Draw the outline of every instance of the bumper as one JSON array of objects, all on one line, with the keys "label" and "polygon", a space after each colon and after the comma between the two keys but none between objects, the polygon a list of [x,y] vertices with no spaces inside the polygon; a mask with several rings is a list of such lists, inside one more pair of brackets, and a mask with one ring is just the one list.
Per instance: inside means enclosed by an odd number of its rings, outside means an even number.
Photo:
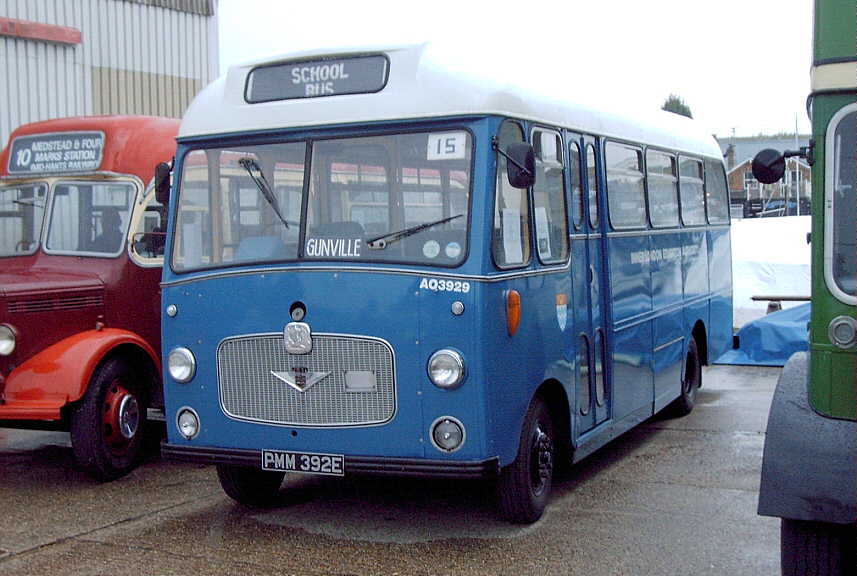
[{"label": "bumper", "polygon": [[[346,474],[410,477],[422,477],[460,479],[480,479],[497,477],[500,469],[498,458],[479,461],[451,461],[353,456],[345,455]],[[181,446],[162,442],[161,453],[164,458],[195,463],[232,465],[259,468],[262,463],[262,452],[258,450],[245,450]]]}]

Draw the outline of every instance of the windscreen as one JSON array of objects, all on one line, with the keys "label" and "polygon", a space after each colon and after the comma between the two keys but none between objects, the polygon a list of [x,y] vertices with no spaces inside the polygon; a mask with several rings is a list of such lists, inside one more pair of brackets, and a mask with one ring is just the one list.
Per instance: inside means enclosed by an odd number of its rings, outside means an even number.
[{"label": "windscreen", "polygon": [[462,131],[382,135],[189,151],[183,165],[171,267],[177,271],[262,262],[300,260],[391,262],[425,265],[455,266],[465,258],[470,188],[471,143],[469,133]]},{"label": "windscreen", "polygon": [[119,182],[60,182],[54,185],[47,234],[46,251],[53,253],[105,256],[116,256],[124,250],[126,234],[136,192],[134,184]]},{"label": "windscreen", "polygon": [[42,183],[34,183],[0,187],[0,257],[32,254],[38,249],[47,197],[47,186]]}]

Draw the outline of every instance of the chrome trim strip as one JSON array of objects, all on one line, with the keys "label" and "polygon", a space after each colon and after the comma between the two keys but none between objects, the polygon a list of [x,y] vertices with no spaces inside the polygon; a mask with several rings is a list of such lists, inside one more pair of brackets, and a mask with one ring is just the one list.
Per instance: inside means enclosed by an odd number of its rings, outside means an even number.
[{"label": "chrome trim strip", "polygon": [[667,348],[677,343],[684,341],[684,336],[682,336],[666,343],[660,345],[654,348],[652,352],[658,352]]},{"label": "chrome trim strip", "polygon": [[648,311],[613,323],[613,332],[616,333],[673,312],[702,303],[709,302],[713,298],[721,296],[732,295],[732,291],[720,290],[722,291],[704,294],[657,310]]},{"label": "chrome trim strip", "polygon": [[692,227],[659,229],[647,229],[628,231],[612,231],[607,233],[607,238],[620,237],[629,237],[648,236],[672,234],[691,233],[696,233],[709,231],[730,229],[731,225],[720,224],[716,225],[704,225]]},{"label": "chrome trim strip", "polygon": [[270,268],[261,268],[221,271],[191,278],[161,282],[161,288],[167,288],[227,277],[275,273],[319,272],[379,273],[384,274],[466,280],[476,282],[492,283],[511,279],[544,275],[568,271],[572,268],[570,261],[561,266],[547,267],[538,269],[487,275],[456,274],[431,270],[418,270],[387,268],[362,267],[324,266],[297,266]]},{"label": "chrome trim strip", "polygon": [[383,426],[395,419],[398,411],[398,396],[396,362],[395,350],[388,341],[377,337],[353,334],[329,333],[314,333],[313,336],[325,336],[376,341],[389,349],[392,361],[391,370],[392,375],[393,409],[389,418],[381,422],[363,423],[357,424],[335,423],[320,425],[294,424],[240,417],[229,413],[223,405],[222,397],[220,389],[220,363],[219,358],[220,350],[224,343],[232,341],[268,337],[283,337],[282,332],[261,333],[245,334],[227,337],[221,340],[215,349],[215,361],[217,382],[218,400],[221,410],[228,418],[238,421],[288,428],[316,429],[365,428]]}]

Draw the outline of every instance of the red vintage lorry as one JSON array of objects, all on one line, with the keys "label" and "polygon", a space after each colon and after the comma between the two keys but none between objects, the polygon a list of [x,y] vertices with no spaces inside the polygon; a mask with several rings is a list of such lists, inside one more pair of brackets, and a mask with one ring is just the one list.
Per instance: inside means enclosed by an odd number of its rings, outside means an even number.
[{"label": "red vintage lorry", "polygon": [[178,120],[137,116],[108,116],[58,119],[24,125],[13,132],[0,158],[0,427],[69,430],[75,458],[80,467],[98,480],[116,479],[132,470],[142,458],[147,419],[162,414],[163,398],[160,376],[160,283],[166,210],[157,200],[153,185],[154,165],[173,158]]}]

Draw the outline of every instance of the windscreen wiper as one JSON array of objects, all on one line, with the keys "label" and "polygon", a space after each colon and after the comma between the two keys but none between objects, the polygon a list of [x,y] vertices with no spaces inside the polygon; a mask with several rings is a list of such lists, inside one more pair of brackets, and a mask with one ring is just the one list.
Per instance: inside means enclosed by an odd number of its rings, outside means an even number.
[{"label": "windscreen wiper", "polygon": [[389,233],[367,240],[367,246],[371,249],[379,250],[384,249],[387,245],[417,233],[434,226],[448,222],[463,216],[463,214],[459,214],[430,222],[417,225],[398,231]]},{"label": "windscreen wiper", "polygon": [[271,207],[287,229],[289,228],[289,224],[282,214],[279,208],[278,202],[268,182],[258,164],[253,158],[242,158],[237,161],[245,170]]},{"label": "windscreen wiper", "polygon": [[27,206],[42,208],[44,208],[44,204],[40,204],[33,200],[19,200],[17,199],[12,201],[13,203],[22,205]]}]

